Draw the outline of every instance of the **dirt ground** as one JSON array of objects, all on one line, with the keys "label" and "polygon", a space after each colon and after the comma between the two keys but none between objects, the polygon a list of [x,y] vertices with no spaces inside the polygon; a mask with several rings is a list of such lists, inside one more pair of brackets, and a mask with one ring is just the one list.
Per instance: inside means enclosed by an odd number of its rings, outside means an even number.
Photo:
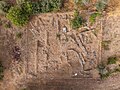
[{"label": "dirt ground", "polygon": [[[65,78],[67,79],[75,77],[74,75],[77,74],[76,78],[88,78],[92,77],[92,70],[95,69],[99,62],[101,53],[101,49],[100,45],[101,41],[101,33],[98,33],[98,37],[92,32],[94,31],[80,32],[73,30],[70,26],[70,21],[73,17],[73,12],[68,12],[66,13],[51,13],[38,15],[36,16],[32,19],[27,27],[22,29],[21,30],[17,28],[5,29],[6,30],[1,29],[1,35],[5,35],[3,40],[2,38],[1,38],[6,45],[4,45],[0,46],[7,52],[3,52],[5,55],[4,59],[3,57],[2,59],[6,60],[11,59],[9,60],[14,62],[8,62],[11,63],[9,65],[11,66],[7,66],[11,72],[10,72],[12,79],[11,81],[10,79],[10,83],[13,83],[15,85],[21,86],[32,81],[34,79],[39,79],[37,80],[46,79],[60,79]],[[12,49],[16,46],[20,46],[19,47],[21,51],[21,58],[20,62],[15,62],[12,59]],[[16,39],[15,34],[20,31],[23,33],[22,39]],[[11,56],[11,57],[6,57],[7,54],[4,53],[9,52],[7,56]],[[98,29],[100,29],[100,26],[98,23]],[[63,31],[64,27],[67,31]],[[100,32],[101,30],[98,31]]]},{"label": "dirt ground", "polygon": [[[27,88],[27,90],[119,90],[120,88],[119,80],[120,80],[119,74],[114,75],[105,80],[101,81],[97,72],[96,68],[99,63],[104,60],[105,62],[109,56],[114,55],[120,55],[120,47],[119,43],[120,39],[120,30],[119,32],[120,26],[119,27],[120,20],[119,9],[115,9],[115,10],[110,12],[106,14],[107,15],[98,21],[95,25],[96,29],[92,30],[93,31],[80,32],[72,29],[70,25],[70,21],[73,17],[73,12],[59,13],[52,13],[36,15],[30,22],[29,25],[24,28],[19,28],[13,27],[9,29],[5,29],[0,26],[0,58],[3,62],[6,69],[5,72],[5,76],[4,80],[0,84],[1,85],[0,90],[23,90],[19,88]],[[13,48],[17,45],[20,49],[21,54],[19,62],[13,59]],[[112,41],[109,46],[110,50],[104,50],[101,45],[101,41],[106,41],[108,40]],[[20,39],[16,37],[16,33],[22,32],[22,38]],[[87,13],[89,17],[89,12],[87,12]]]}]

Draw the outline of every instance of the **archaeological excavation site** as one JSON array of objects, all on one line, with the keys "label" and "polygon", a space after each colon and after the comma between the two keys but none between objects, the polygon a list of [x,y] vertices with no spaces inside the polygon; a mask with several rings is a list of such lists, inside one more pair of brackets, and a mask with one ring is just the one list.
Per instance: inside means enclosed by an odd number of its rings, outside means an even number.
[{"label": "archaeological excavation site", "polygon": [[0,90],[120,90],[120,0],[0,0]]}]

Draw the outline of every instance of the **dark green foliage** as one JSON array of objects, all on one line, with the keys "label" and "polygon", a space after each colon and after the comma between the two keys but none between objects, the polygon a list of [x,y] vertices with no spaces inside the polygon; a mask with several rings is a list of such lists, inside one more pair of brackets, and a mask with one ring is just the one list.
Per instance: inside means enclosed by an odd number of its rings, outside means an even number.
[{"label": "dark green foliage", "polygon": [[107,64],[116,64],[116,62],[118,59],[118,58],[114,56],[115,57],[109,57],[108,60]]},{"label": "dark green foliage", "polygon": [[75,11],[74,15],[74,19],[71,20],[71,25],[73,29],[76,29],[80,27],[84,24],[85,21],[82,16],[80,16],[78,11]]},{"label": "dark green foliage", "polygon": [[21,4],[21,8],[24,12],[24,14],[28,14],[30,16],[31,15],[33,11],[33,7],[31,2],[27,1]]},{"label": "dark green foliage", "polygon": [[10,7],[10,5],[4,1],[0,1],[0,14],[3,15],[8,12],[8,11]]},{"label": "dark green foliage", "polygon": [[96,12],[92,14],[91,14],[89,19],[92,24],[95,22],[97,17],[101,16],[101,14],[97,12]]},{"label": "dark green foliage", "polygon": [[33,13],[44,13],[54,11],[60,10],[61,6],[62,8],[63,0],[43,0],[36,2],[32,2],[33,8]]},{"label": "dark green foliage", "polygon": [[100,73],[101,79],[104,79],[112,75],[113,73],[120,72],[120,66],[117,67],[113,70],[109,70],[107,66],[110,64],[116,64],[117,60],[118,62],[118,57],[114,56],[112,56],[108,58],[108,62],[106,64],[102,62],[102,63],[98,65],[99,75]]},{"label": "dark green foliage", "polygon": [[40,13],[42,12],[41,6],[42,8],[41,1],[37,1],[39,2],[32,2],[33,12],[33,14]]},{"label": "dark green foliage", "polygon": [[0,80],[2,80],[4,76],[3,74],[4,70],[4,68],[2,64],[2,62],[0,62]]},{"label": "dark green foliage", "polygon": [[7,18],[14,24],[18,26],[23,26],[27,24],[29,20],[29,18],[32,14],[39,13],[52,12],[50,11],[58,10],[60,9],[62,4],[62,0],[43,0],[35,2],[30,1],[26,0],[21,1],[21,0],[20,1],[20,3],[18,5],[11,7],[7,14]]},{"label": "dark green foliage", "polygon": [[7,18],[14,24],[18,26],[24,26],[26,23],[27,25],[27,23],[29,20],[29,13],[26,12],[28,11],[25,11],[21,8],[18,6],[14,6],[13,8],[12,6],[7,14]]},{"label": "dark green foliage", "polygon": [[42,0],[41,3],[41,12],[45,13],[46,12],[50,12],[52,8],[51,3],[50,4],[49,0]]},{"label": "dark green foliage", "polygon": [[72,21],[71,19],[71,24],[73,29],[76,29],[83,25],[83,18],[80,16],[75,17]]},{"label": "dark green foliage", "polygon": [[62,8],[63,0],[50,0],[51,4],[51,8],[52,7],[51,9],[54,11],[55,10],[60,10],[61,6]]},{"label": "dark green foliage", "polygon": [[23,26],[27,24],[29,20],[29,18],[33,11],[32,3],[27,1],[23,3],[22,4],[11,7],[7,14],[7,18],[14,24],[17,26]]}]

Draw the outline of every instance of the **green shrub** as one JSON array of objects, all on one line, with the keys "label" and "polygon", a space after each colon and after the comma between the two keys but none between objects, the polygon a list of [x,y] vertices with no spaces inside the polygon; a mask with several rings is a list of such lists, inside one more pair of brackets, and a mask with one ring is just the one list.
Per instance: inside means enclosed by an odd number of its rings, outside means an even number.
[{"label": "green shrub", "polygon": [[92,14],[91,14],[89,19],[92,24],[95,22],[97,17],[101,16],[101,14],[97,12],[96,12]]},{"label": "green shrub", "polygon": [[95,6],[97,7],[95,8],[99,11],[103,11],[106,7],[108,2],[108,0],[98,0],[98,1]]},{"label": "green shrub", "polygon": [[76,29],[80,27],[84,24],[85,21],[82,16],[80,16],[78,11],[75,11],[74,15],[74,19],[71,20],[71,25],[73,29]]},{"label": "green shrub", "polygon": [[10,7],[11,6],[4,1],[0,1],[0,14],[3,15],[7,13]]},{"label": "green shrub", "polygon": [[76,29],[83,25],[83,18],[81,16],[77,16],[79,17],[75,17],[72,21],[71,19],[71,24],[73,29]]},{"label": "green shrub", "polygon": [[13,8],[12,6],[7,14],[7,18],[14,24],[18,26],[24,26],[26,23],[27,25],[27,23],[29,19],[29,15],[26,11],[22,10],[23,9],[17,6],[14,6]]},{"label": "green shrub", "polygon": [[33,13],[33,9],[32,2],[27,1],[23,3],[22,2],[21,7],[25,14],[28,14],[29,16]]},{"label": "green shrub", "polygon": [[29,20],[29,18],[32,14],[39,13],[52,12],[50,11],[58,10],[60,9],[62,4],[62,0],[43,0],[34,2],[26,0],[21,0],[23,1],[19,0],[18,0],[19,4],[15,6],[11,7],[7,14],[7,18],[14,24],[18,26],[24,26]]},{"label": "green shrub", "polygon": [[107,68],[106,70],[106,66],[102,61],[102,63],[98,65],[99,74],[102,80],[103,79],[104,79],[110,76],[111,72],[108,72]]},{"label": "green shrub", "polygon": [[41,1],[36,1],[38,2],[32,2],[33,12],[33,14],[39,13],[43,12],[42,11],[41,7],[42,9]]},{"label": "green shrub", "polygon": [[114,56],[115,57],[109,57],[108,60],[107,64],[116,64],[116,62],[118,59],[118,58]]},{"label": "green shrub", "polygon": [[33,13],[44,13],[54,11],[60,10],[62,6],[63,2],[63,0],[43,0],[36,2],[32,2],[33,9]]},{"label": "green shrub", "polygon": [[11,7],[7,14],[7,18],[14,24],[18,26],[24,26],[26,23],[27,25],[27,23],[29,20],[30,15],[33,13],[33,9],[32,2],[23,0],[26,1],[18,5]]},{"label": "green shrub", "polygon": [[41,3],[41,12],[43,13],[52,11],[52,7],[49,1],[47,0],[42,0]]},{"label": "green shrub", "polygon": [[56,10],[60,10],[61,6],[62,8],[63,0],[50,0],[50,3],[53,11]]}]

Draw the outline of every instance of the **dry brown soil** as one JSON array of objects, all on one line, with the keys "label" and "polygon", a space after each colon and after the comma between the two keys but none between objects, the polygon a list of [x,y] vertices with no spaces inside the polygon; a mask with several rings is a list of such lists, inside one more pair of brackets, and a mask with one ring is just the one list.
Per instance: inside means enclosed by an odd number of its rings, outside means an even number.
[{"label": "dry brown soil", "polygon": [[[120,55],[120,49],[119,51],[120,45],[120,33],[119,28],[120,21],[119,19],[120,17],[118,13],[120,9],[116,9],[116,11],[109,13],[103,18],[98,21],[95,25],[96,29],[92,31],[80,32],[72,29],[70,25],[70,21],[73,17],[73,12],[59,13],[52,13],[36,15],[30,22],[29,25],[24,28],[17,28],[13,27],[9,29],[7,29],[0,27],[0,57],[3,63],[6,68],[4,81],[0,83],[1,87],[0,90],[22,90],[18,88],[22,88],[27,87],[28,90],[119,90],[120,86],[119,82],[120,78],[119,74],[114,75],[103,81],[99,80],[98,73],[96,69],[97,65],[103,60],[106,60],[109,56],[114,55]],[[14,46],[19,46],[21,51],[21,58],[20,62],[13,61],[12,52]],[[106,51],[107,50],[101,49],[101,44],[102,40],[111,40],[110,46],[110,50]],[[17,32],[22,32],[23,34],[22,38],[20,39],[17,38],[16,35]],[[67,32],[63,32],[64,26],[67,30]],[[74,76],[76,72],[78,76]],[[87,12],[87,13],[89,17],[89,12]],[[97,35],[95,34],[97,29]],[[110,14],[114,12],[115,14]]]}]

